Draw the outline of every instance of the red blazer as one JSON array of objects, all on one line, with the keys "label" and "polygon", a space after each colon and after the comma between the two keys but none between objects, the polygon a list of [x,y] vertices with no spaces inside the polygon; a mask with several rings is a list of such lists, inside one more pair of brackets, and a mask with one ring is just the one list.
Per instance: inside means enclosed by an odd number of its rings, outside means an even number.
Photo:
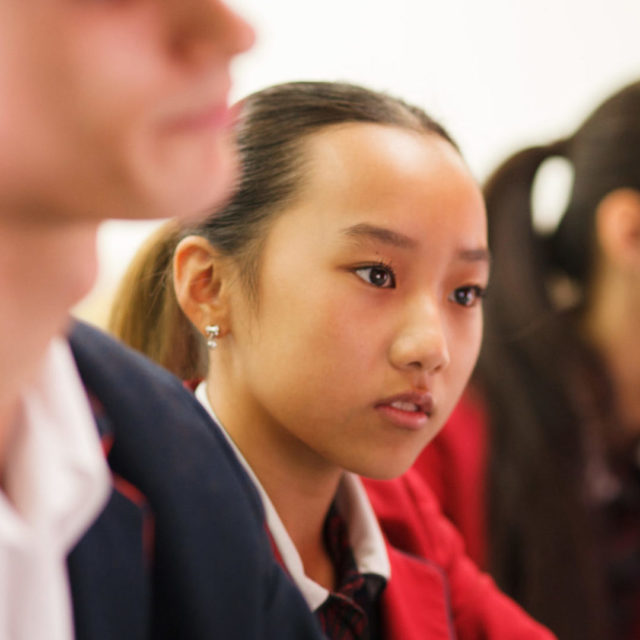
[{"label": "red blazer", "polygon": [[[384,484],[365,480],[372,502],[383,520],[383,526],[388,530],[392,543],[414,554],[423,555],[422,542],[415,532],[417,514],[415,504],[424,498],[428,500],[435,498],[445,516],[453,522],[463,538],[468,555],[478,566],[487,568],[487,526],[486,515],[488,511],[486,487],[489,441],[488,413],[484,402],[477,391],[470,389],[465,393],[440,434],[423,450],[410,470],[400,479],[391,482],[387,489]],[[634,615],[629,634],[611,634],[617,637],[640,638],[640,615]],[[413,520],[413,524],[404,526],[401,521]],[[611,537],[602,541],[602,545],[611,543]]]},{"label": "red blazer", "polygon": [[553,640],[553,634],[530,618],[520,607],[499,591],[490,577],[480,571],[465,553],[461,537],[441,512],[434,494],[419,473],[410,472],[393,481],[363,480],[373,506],[388,540],[391,565],[391,578],[382,596],[383,637],[387,640],[485,640]]}]

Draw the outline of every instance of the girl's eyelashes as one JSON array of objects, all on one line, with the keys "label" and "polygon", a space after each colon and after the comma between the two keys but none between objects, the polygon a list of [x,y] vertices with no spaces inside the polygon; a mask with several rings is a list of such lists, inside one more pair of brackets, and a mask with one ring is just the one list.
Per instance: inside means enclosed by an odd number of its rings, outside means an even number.
[{"label": "girl's eyelashes", "polygon": [[[377,288],[386,289],[396,289],[396,277],[392,266],[383,262],[377,262],[370,264],[364,265],[353,268],[353,272],[362,280],[368,284]],[[450,295],[449,300],[460,306],[467,308],[473,307],[481,301],[486,295],[487,288],[479,285],[467,285],[454,289]]]},{"label": "girl's eyelashes", "polygon": [[353,270],[356,275],[367,283],[378,288],[395,288],[396,284],[395,275],[391,266],[381,262],[377,263],[358,267]]},{"label": "girl's eyelashes", "polygon": [[450,300],[456,304],[465,307],[473,307],[486,296],[486,288],[476,285],[469,285],[457,288],[450,294]]}]

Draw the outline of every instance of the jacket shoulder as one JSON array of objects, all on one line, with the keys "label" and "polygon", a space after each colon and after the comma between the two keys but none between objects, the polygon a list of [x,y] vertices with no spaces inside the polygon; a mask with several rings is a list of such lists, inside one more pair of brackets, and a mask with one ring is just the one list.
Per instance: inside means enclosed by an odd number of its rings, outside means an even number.
[{"label": "jacket shoulder", "polygon": [[[115,478],[124,479],[143,495],[153,523],[153,566],[144,570],[141,534],[144,521],[133,505],[116,496],[80,542],[71,563],[74,596],[93,585],[103,603],[96,608],[97,597],[86,597],[76,608],[77,622],[81,614],[87,619],[85,628],[103,628],[108,620],[115,625],[122,614],[122,600],[133,603],[151,597],[150,619],[139,621],[138,628],[149,628],[154,639],[219,637],[232,638],[317,638],[315,623],[303,600],[275,563],[265,532],[262,506],[254,488],[216,424],[177,378],[95,328],[79,323],[73,327],[68,339],[83,383],[107,423],[114,440],[107,458]],[[135,585],[124,569],[135,560],[143,565],[135,571]],[[115,544],[121,551],[105,556],[105,540]],[[145,574],[152,580],[153,587],[143,595]],[[123,572],[112,566],[116,558],[122,558]]]},{"label": "jacket shoulder", "polygon": [[[533,640],[552,640],[553,634],[530,618],[518,605],[502,594],[488,575],[480,571],[467,556],[462,539],[456,529],[442,514],[438,503],[427,483],[413,474],[406,474],[394,481],[366,481],[365,485],[384,532],[393,546],[402,553],[389,554],[397,561],[392,569],[394,577],[400,576],[406,587],[415,593],[426,589],[434,610],[446,611],[447,615],[441,616],[440,637],[448,637],[445,623],[450,617],[457,637],[472,639],[478,638]],[[402,601],[404,597],[398,596],[396,600]]]}]

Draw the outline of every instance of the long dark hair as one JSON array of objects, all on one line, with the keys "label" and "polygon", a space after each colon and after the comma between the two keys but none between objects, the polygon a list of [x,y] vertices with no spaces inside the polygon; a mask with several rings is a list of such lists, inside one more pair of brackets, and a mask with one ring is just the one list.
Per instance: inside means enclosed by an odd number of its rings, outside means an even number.
[{"label": "long dark hair", "polygon": [[[595,260],[595,212],[602,198],[617,188],[640,189],[640,82],[627,87],[603,103],[569,139],[520,151],[505,162],[488,180],[485,189],[493,263],[491,290],[485,304],[485,339],[474,379],[485,394],[490,415],[489,510],[489,566],[499,585],[564,640],[602,640],[610,638],[603,563],[596,541],[598,530],[587,478],[594,450],[604,449],[608,435],[617,427],[608,376],[598,356],[580,335],[579,321],[588,298]],[[556,230],[548,235],[534,230],[532,211],[532,186],[542,162],[557,155],[567,159],[573,167],[574,177],[569,203]],[[557,304],[558,285],[568,283],[577,296],[569,304]]]},{"label": "long dark hair", "polygon": [[139,349],[182,377],[202,377],[206,372],[206,351],[202,337],[195,333],[179,307],[173,290],[171,272],[171,256],[180,239],[191,234],[203,236],[219,251],[237,261],[247,294],[255,298],[261,245],[273,220],[297,195],[308,168],[304,142],[308,137],[328,127],[351,123],[375,123],[441,137],[457,148],[445,129],[422,110],[392,96],[347,83],[321,82],[294,82],[274,86],[254,93],[242,101],[233,131],[240,165],[238,180],[227,203],[213,212],[199,224],[187,228],[165,227],[142,249],[130,267],[113,305],[110,330],[123,341]]}]

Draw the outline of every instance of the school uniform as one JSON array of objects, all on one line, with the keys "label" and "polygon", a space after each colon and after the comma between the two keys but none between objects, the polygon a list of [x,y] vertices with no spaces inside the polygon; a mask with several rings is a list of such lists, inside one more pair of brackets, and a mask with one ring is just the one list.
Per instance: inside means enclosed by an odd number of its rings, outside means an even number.
[{"label": "school uniform", "polygon": [[[514,603],[499,592],[489,577],[479,572],[466,557],[458,534],[439,512],[436,502],[423,492],[417,502],[413,501],[409,486],[398,492],[395,484],[380,482],[381,492],[388,485],[391,501],[398,500],[396,513],[407,513],[407,519],[389,523],[385,518],[384,500],[377,500],[381,493],[368,497],[360,478],[350,473],[344,474],[325,526],[325,541],[336,570],[338,586],[335,592],[330,592],[306,576],[300,557],[268,496],[245,459],[221,426],[238,459],[253,482],[262,500],[275,555],[301,590],[310,608],[315,611],[329,640],[428,640],[478,639],[551,640],[554,636],[530,618]],[[205,385],[201,383],[196,390],[196,396],[220,425],[206,395]],[[412,551],[393,545],[394,536],[401,541],[403,536],[414,542]],[[342,542],[334,543],[331,539],[342,537]]]},{"label": "school uniform", "polygon": [[179,381],[147,360],[94,329],[78,323],[70,334],[70,344],[83,382],[89,396],[112,475],[111,494],[101,514],[69,555],[68,564],[77,640],[205,639],[248,640],[261,638],[313,640],[322,636],[298,591],[275,562],[264,529],[264,515],[258,497],[216,426]]}]

